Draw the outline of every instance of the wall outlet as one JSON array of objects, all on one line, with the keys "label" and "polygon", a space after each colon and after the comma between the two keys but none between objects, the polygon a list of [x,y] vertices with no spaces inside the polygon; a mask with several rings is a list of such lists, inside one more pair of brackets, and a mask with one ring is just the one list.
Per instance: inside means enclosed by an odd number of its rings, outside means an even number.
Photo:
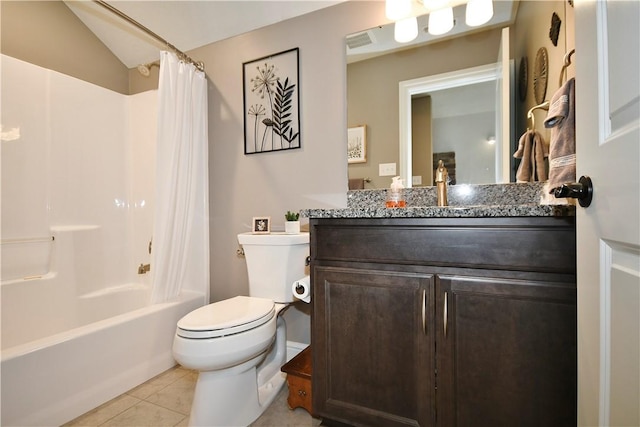
[{"label": "wall outlet", "polygon": [[396,174],[396,163],[386,163],[382,164],[379,164],[379,176],[395,176]]},{"label": "wall outlet", "polygon": [[412,185],[422,185],[422,176],[412,176]]}]

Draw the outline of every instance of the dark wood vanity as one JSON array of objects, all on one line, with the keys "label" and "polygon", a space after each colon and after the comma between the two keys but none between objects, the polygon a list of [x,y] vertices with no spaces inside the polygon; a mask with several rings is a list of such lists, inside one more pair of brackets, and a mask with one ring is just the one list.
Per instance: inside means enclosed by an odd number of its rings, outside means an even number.
[{"label": "dark wood vanity", "polygon": [[576,308],[576,256],[575,217],[530,217],[438,218],[310,218],[311,272],[313,287],[312,309],[313,411],[329,425],[390,426],[572,426],[576,424],[577,379]]}]

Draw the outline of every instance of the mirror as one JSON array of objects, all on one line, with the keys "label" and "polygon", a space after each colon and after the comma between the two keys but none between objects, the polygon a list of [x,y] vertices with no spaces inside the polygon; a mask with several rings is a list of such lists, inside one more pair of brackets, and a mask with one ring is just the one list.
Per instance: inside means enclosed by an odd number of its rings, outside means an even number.
[{"label": "mirror", "polygon": [[[349,127],[366,126],[366,162],[349,164],[349,179],[370,181],[363,188],[387,188],[395,175],[401,175],[407,185],[432,185],[432,159],[454,153],[456,184],[509,182],[515,168],[512,159],[519,135],[526,129],[526,110],[535,105],[531,80],[525,82],[525,96],[519,99],[515,86],[516,68],[527,55],[532,63],[538,48],[544,45],[549,51],[549,73],[552,77],[560,70],[562,59],[573,39],[572,6],[565,1],[540,2],[532,1],[494,1],[494,17],[485,27],[471,30],[464,28],[464,4],[454,8],[454,30],[437,40],[426,33],[427,16],[418,17],[420,31],[417,45],[391,46],[389,40],[393,39],[393,24],[385,25],[347,36],[347,110]],[[555,47],[549,39],[549,26],[554,12],[561,17],[563,30]],[[480,77],[476,80],[468,75],[483,67],[490,68],[493,75]],[[416,140],[430,139],[426,146],[416,147]],[[508,95],[509,107],[502,107],[502,94]],[[417,111],[428,112],[425,120],[415,117]],[[426,94],[417,91],[417,85],[427,85]],[[550,84],[547,99],[558,89]],[[439,83],[448,79],[453,80],[448,88]],[[462,99],[462,104],[449,103],[448,99]],[[413,136],[414,132],[422,132],[430,137]],[[503,34],[503,27],[509,27],[509,35]],[[541,125],[544,111],[535,123]],[[524,76],[521,69],[517,76],[521,81]],[[482,92],[473,95],[472,90]],[[475,136],[469,133],[477,129]]]},{"label": "mirror", "polygon": [[510,124],[503,125],[500,119],[502,110],[509,110],[510,98],[502,96],[501,64],[491,64],[462,70],[400,82],[399,87],[399,122],[400,176],[413,186],[432,185],[438,161],[443,160],[448,170],[450,184],[477,184],[509,182],[509,165],[502,162],[503,152],[508,151]]}]

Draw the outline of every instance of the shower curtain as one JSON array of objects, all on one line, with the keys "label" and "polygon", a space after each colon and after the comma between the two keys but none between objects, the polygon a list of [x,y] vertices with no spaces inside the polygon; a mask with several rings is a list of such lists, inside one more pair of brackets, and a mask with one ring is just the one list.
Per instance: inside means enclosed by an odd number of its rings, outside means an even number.
[{"label": "shower curtain", "polygon": [[152,279],[152,303],[165,302],[179,295],[182,288],[187,286],[191,290],[203,291],[208,301],[209,278],[208,168],[207,89],[206,75],[192,65],[180,61],[174,53],[162,51],[160,61],[157,156],[156,165],[156,193],[151,267]]}]

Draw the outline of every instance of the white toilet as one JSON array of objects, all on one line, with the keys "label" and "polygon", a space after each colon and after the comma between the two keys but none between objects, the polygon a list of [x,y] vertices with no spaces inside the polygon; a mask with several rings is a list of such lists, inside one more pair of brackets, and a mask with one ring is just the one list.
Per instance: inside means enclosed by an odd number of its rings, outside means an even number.
[{"label": "white toilet", "polygon": [[282,233],[262,234],[245,233],[238,235],[238,240],[244,251],[249,277],[249,297],[239,296],[198,308],[179,320],[173,345],[173,355],[177,362],[187,368],[199,371],[190,417],[190,426],[246,426],[258,418],[274,399],[284,383],[286,376],[279,370],[286,361],[286,326],[281,314],[291,301],[295,300],[291,290],[292,283],[305,275],[306,260],[309,254],[309,233],[287,234]]}]

